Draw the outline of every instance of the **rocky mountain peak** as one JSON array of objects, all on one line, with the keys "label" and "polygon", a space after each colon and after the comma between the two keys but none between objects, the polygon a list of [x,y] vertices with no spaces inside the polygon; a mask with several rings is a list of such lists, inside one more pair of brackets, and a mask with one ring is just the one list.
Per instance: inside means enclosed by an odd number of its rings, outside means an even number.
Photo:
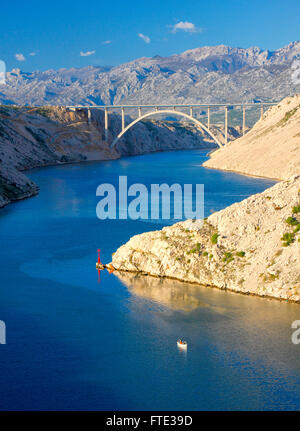
[{"label": "rocky mountain peak", "polygon": [[17,68],[7,73],[6,85],[1,87],[0,103],[5,104],[39,105],[116,104],[183,103],[194,103],[247,102],[257,99],[267,101],[276,101],[300,91],[300,86],[291,79],[291,65],[294,59],[300,57],[300,42],[293,42],[275,51],[264,50],[258,47],[242,48],[223,45],[199,47],[166,57],[156,56],[150,58],[144,57],[113,67],[88,66],[83,68],[77,68],[41,71],[26,73]]}]

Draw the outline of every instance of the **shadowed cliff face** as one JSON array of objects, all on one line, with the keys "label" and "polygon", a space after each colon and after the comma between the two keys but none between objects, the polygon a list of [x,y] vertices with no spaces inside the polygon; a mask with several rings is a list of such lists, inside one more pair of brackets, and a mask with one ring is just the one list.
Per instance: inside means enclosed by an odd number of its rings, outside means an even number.
[{"label": "shadowed cliff face", "polygon": [[19,171],[42,166],[62,163],[66,163],[97,159],[108,159],[120,157],[116,150],[111,150],[101,137],[102,131],[98,124],[88,125],[85,112],[74,113],[61,108],[39,108],[5,107],[1,106],[0,111],[0,207],[14,200],[26,198],[37,193],[39,187]]}]

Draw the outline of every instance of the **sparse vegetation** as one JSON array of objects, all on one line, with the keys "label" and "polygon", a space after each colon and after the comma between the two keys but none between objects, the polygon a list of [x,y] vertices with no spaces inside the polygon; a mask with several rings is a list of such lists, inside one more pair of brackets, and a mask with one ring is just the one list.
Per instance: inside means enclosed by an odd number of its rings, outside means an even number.
[{"label": "sparse vegetation", "polygon": [[275,275],[274,273],[273,273],[261,274],[263,278],[263,281],[267,283],[270,282],[274,281],[279,278],[280,271],[276,271]]},{"label": "sparse vegetation", "polygon": [[217,244],[218,240],[218,235],[219,237],[218,233],[214,233],[211,237],[211,243],[213,244]]},{"label": "sparse vegetation", "polygon": [[283,242],[283,246],[287,247],[288,246],[292,243],[294,242],[294,233],[288,232],[286,233],[284,233],[281,239]]},{"label": "sparse vegetation", "polygon": [[300,106],[298,106],[293,109],[285,113],[285,115],[277,124],[277,126],[282,126],[286,124],[289,120],[297,111],[299,107]]},{"label": "sparse vegetation", "polygon": [[292,217],[289,217],[285,220],[288,225],[292,226],[296,226],[300,224],[300,223],[296,218]]},{"label": "sparse vegetation", "polygon": [[300,222],[296,227],[293,232],[294,234],[300,231]]},{"label": "sparse vegetation", "polygon": [[224,261],[222,262],[229,263],[234,260],[234,258],[231,252],[225,252],[224,256],[222,260]]},{"label": "sparse vegetation", "polygon": [[243,251],[239,251],[235,254],[239,257],[244,257],[245,256],[245,252]]},{"label": "sparse vegetation", "polygon": [[165,240],[165,242],[168,238],[165,232],[163,230],[161,233],[161,240]]}]

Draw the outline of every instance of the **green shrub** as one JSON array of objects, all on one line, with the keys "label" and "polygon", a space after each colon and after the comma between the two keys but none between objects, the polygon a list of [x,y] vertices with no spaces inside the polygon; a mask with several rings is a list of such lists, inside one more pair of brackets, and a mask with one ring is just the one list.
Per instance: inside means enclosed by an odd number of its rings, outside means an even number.
[{"label": "green shrub", "polygon": [[203,256],[208,256],[208,252],[206,251],[204,251],[203,254]]},{"label": "green shrub", "polygon": [[300,224],[300,223],[296,218],[292,217],[288,217],[285,221],[287,221],[285,222],[291,226],[296,226]]},{"label": "green shrub", "polygon": [[235,254],[239,257],[244,257],[245,256],[245,252],[244,251],[240,251]]},{"label": "green shrub", "polygon": [[299,223],[294,230],[293,233],[296,233],[300,231],[300,223]]},{"label": "green shrub", "polygon": [[283,242],[284,240],[283,246],[287,247],[288,246],[293,242],[294,242],[294,233],[284,233],[281,239]]},{"label": "green shrub", "polygon": [[215,233],[211,236],[211,240],[212,244],[217,244],[219,234],[218,236],[218,233]]},{"label": "green shrub", "polygon": [[225,252],[223,259],[222,258],[223,262],[224,262],[228,263],[232,261],[233,259],[234,261],[234,258],[231,252]]},{"label": "green shrub", "polygon": [[298,205],[293,207],[292,212],[295,214],[300,213],[300,204]]}]

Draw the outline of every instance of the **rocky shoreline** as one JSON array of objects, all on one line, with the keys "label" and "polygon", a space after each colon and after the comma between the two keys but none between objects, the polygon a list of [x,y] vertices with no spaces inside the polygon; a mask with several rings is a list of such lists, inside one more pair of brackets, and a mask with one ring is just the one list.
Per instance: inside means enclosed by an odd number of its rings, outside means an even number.
[{"label": "rocky shoreline", "polygon": [[113,255],[112,264],[118,271],[130,271],[162,277],[174,278],[182,281],[220,288],[242,293],[270,297],[300,302],[300,176],[296,176],[273,186],[262,193],[250,197],[210,216],[205,220],[189,220],[166,227],[159,231],[149,232],[134,236]]},{"label": "rocky shoreline", "polygon": [[134,236],[113,255],[112,264],[117,271],[126,271],[161,277],[165,277],[245,294],[250,294],[296,302],[300,302],[300,137],[299,129],[300,109],[300,95],[283,100],[278,106],[271,108],[249,133],[223,148],[212,152],[209,160],[205,162],[204,166],[251,175],[284,180],[264,191],[232,205],[211,215],[206,220],[187,220],[161,230]]}]

